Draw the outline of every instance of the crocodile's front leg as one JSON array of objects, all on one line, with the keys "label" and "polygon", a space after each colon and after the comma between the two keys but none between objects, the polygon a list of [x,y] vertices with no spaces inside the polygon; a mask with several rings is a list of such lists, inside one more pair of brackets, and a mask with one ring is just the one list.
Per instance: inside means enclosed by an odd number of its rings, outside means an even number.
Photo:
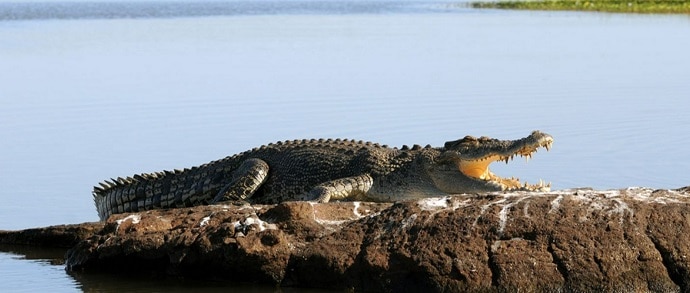
[{"label": "crocodile's front leg", "polygon": [[232,173],[232,181],[223,187],[213,200],[213,203],[236,200],[244,200],[253,196],[256,191],[267,178],[269,167],[267,163],[260,159],[251,158],[245,161]]},{"label": "crocodile's front leg", "polygon": [[371,188],[373,184],[373,179],[368,173],[363,175],[343,178],[329,181],[318,185],[306,194],[306,199],[323,203],[328,202],[333,199],[337,200],[349,198],[357,198],[358,196],[365,195]]}]

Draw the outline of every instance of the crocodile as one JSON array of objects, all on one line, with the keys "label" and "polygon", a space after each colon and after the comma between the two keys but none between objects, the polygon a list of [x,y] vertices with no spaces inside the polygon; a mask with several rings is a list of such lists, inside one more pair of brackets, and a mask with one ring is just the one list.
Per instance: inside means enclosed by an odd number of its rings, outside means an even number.
[{"label": "crocodile", "polygon": [[355,200],[385,202],[393,202],[457,194],[471,194],[501,191],[549,191],[552,184],[541,181],[537,184],[520,183],[519,179],[500,177],[489,170],[489,164],[496,161],[508,161],[517,156],[530,158],[540,147],[551,149],[553,137],[540,131],[533,131],[529,136],[515,140],[501,140],[485,137],[467,136],[461,139],[446,142],[443,147],[419,146],[394,148],[369,142],[337,139],[320,139],[285,141],[265,145],[195,167],[178,170],[140,174],[129,177],[106,180],[93,188],[94,199],[100,219],[104,220],[113,214],[158,209],[185,207],[231,201],[240,201],[255,204],[270,204],[298,200],[325,202],[332,200]]}]

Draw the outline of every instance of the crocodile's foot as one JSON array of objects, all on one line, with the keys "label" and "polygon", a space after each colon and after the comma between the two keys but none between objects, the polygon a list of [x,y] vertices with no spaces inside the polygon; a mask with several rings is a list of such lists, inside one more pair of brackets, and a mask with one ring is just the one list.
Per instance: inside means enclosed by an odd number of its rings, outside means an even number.
[{"label": "crocodile's foot", "polygon": [[[483,156],[479,157],[461,158],[458,167],[462,173],[474,179],[483,180],[498,186],[502,191],[550,191],[551,183],[546,183],[542,180],[536,184],[523,183],[517,178],[504,178],[497,175],[489,170],[489,165],[494,162],[499,161],[503,161],[507,163],[512,160],[517,156],[524,157],[528,161],[539,148],[544,148],[549,151],[553,143],[553,139],[550,135],[536,131],[529,136],[510,144],[505,149],[489,150]],[[478,138],[480,142],[487,138]]]}]

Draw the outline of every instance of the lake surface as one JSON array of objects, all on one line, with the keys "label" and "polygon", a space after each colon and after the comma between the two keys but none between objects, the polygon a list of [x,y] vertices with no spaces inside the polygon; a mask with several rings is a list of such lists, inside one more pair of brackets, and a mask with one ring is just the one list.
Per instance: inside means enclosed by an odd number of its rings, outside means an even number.
[{"label": "lake surface", "polygon": [[[523,137],[538,128],[556,137],[553,150],[539,153],[528,164],[520,160],[491,167],[498,175],[517,176],[532,183],[542,179],[553,182],[553,189],[587,186],[602,189],[638,186],[673,188],[690,185],[690,133],[690,53],[690,19],[686,16],[631,15],[594,13],[475,10],[453,2],[374,1],[166,1],[14,3],[0,0],[0,229],[8,230],[98,220],[91,196],[92,185],[112,177],[194,166],[273,141],[300,138],[356,138],[391,145],[415,144],[439,146],[469,134],[507,139]],[[14,284],[13,291],[35,291],[47,288],[74,291],[84,290],[83,285],[100,279],[69,276],[59,267],[44,261],[20,260],[17,254],[0,253],[0,273],[0,283]],[[110,283],[100,290],[125,290]],[[154,288],[149,284],[133,282],[143,288]]]}]

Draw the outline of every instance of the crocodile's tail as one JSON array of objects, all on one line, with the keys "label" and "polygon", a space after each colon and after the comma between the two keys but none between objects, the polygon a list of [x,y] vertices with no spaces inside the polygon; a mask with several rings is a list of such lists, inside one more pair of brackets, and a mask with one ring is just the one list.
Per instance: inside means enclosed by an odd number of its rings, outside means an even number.
[{"label": "crocodile's tail", "polygon": [[[136,175],[129,177],[106,180],[93,188],[93,195],[98,214],[100,219],[104,220],[113,214],[127,212],[134,212],[153,209],[157,207],[161,207],[160,197],[160,192],[155,192],[154,187],[157,183],[189,170],[179,170],[159,172]],[[157,193],[159,196],[153,196]]]}]

